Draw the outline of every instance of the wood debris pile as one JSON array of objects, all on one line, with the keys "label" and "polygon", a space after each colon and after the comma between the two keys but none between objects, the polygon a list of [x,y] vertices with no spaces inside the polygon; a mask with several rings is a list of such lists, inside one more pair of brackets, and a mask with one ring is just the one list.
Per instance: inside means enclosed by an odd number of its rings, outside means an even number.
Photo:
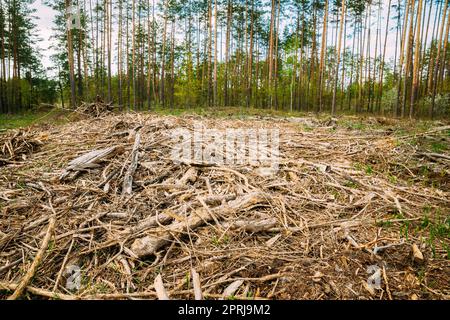
[{"label": "wood debris pile", "polygon": [[[9,164],[0,168],[0,297],[29,298],[39,297],[67,299],[226,299],[232,296],[241,299],[378,299],[449,298],[449,264],[445,247],[450,242],[445,237],[429,242],[411,232],[422,225],[426,213],[432,226],[439,213],[448,212],[450,192],[439,185],[429,186],[408,176],[391,179],[382,169],[415,157],[415,151],[406,153],[393,137],[383,132],[361,132],[340,127],[336,120],[315,127],[306,131],[296,121],[243,120],[209,119],[193,116],[177,117],[130,113],[90,118],[71,124],[43,129],[48,142],[27,161]],[[197,122],[218,130],[229,128],[278,128],[280,132],[280,169],[272,174],[263,174],[257,164],[219,164],[172,161],[172,131],[181,127],[192,132]],[[367,284],[371,265],[381,270],[381,286],[375,289]],[[437,136],[448,132],[440,130],[429,134]]]},{"label": "wood debris pile", "polygon": [[42,145],[42,141],[39,140],[32,131],[28,130],[13,130],[13,131],[1,134],[0,135],[0,166],[8,164],[13,162],[16,160],[25,160],[27,156],[38,149]]},{"label": "wood debris pile", "polygon": [[89,103],[85,102],[80,105],[77,109],[77,112],[86,115],[96,118],[106,116],[112,113],[114,109],[114,107],[112,103],[104,103],[101,99],[97,99],[97,101],[93,103]]}]

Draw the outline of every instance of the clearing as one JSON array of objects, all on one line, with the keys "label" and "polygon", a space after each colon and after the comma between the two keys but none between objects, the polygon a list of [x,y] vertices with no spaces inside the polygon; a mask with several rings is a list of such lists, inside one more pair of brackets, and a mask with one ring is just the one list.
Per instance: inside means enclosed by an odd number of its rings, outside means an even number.
[{"label": "clearing", "polygon": [[[450,294],[450,240],[449,195],[450,173],[449,122],[414,122],[376,118],[343,117],[323,119],[312,116],[291,118],[247,116],[242,119],[193,115],[172,116],[144,113],[114,114],[100,110],[95,117],[83,116],[77,121],[61,125],[45,124],[0,133],[0,297],[7,298],[22,284],[27,298],[92,299],[162,298],[166,295],[173,299],[216,298],[259,299],[448,299]],[[171,131],[181,127],[191,130],[198,121],[208,128],[223,130],[230,128],[278,128],[280,132],[280,165],[278,171],[268,174],[249,164],[215,165],[200,163],[174,163],[171,159]]]}]

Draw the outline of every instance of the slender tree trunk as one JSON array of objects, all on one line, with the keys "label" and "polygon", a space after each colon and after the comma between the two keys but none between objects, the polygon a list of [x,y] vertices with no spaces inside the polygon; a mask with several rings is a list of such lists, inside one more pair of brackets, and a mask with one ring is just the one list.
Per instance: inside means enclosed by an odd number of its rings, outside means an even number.
[{"label": "slender tree trunk", "polygon": [[122,87],[122,63],[123,55],[122,51],[123,23],[123,17],[122,13],[123,7],[123,0],[119,0],[118,2],[119,10],[118,31],[118,43],[117,47],[118,63],[117,69],[118,67],[118,98],[119,110],[122,110],[123,106]]},{"label": "slender tree trunk", "polygon": [[164,27],[162,45],[161,69],[160,92],[160,100],[163,106],[165,106],[165,53],[166,42],[167,24],[167,16],[165,12],[164,19]]},{"label": "slender tree trunk", "polygon": [[133,0],[132,3],[132,62],[131,60],[132,74],[131,76],[132,78],[133,102],[133,110],[136,110],[137,105],[136,104],[137,100],[136,93],[137,89],[136,80],[136,23],[135,19],[136,5],[136,0]]},{"label": "slender tree trunk", "polygon": [[410,69],[412,61],[413,42],[414,38],[414,11],[415,9],[414,4],[414,0],[411,1],[410,18],[409,31],[409,35],[406,66],[405,73],[405,79],[403,85],[403,100],[402,104],[401,113],[402,119],[405,115],[406,110],[407,94],[407,87],[408,79],[410,76]]},{"label": "slender tree trunk", "polygon": [[274,35],[275,35],[275,41],[274,60],[275,58],[274,65],[274,103],[275,109],[278,109],[278,64],[279,54],[278,49],[279,35],[278,37],[279,29],[280,8],[280,0],[278,0],[276,15],[276,27]]},{"label": "slender tree trunk", "polygon": [[422,0],[419,0],[418,6],[417,21],[417,25],[415,45],[413,73],[413,77],[411,95],[409,118],[412,119],[414,114],[415,101],[417,95],[419,82],[418,84],[419,77],[418,74],[419,69],[420,49],[421,45],[420,40],[421,29],[422,13]]},{"label": "slender tree trunk", "polygon": [[324,17],[323,21],[322,40],[321,46],[320,63],[319,67],[318,96],[319,101],[318,106],[318,112],[322,112],[323,110],[323,91],[324,61],[326,52],[327,36],[327,28],[328,6],[328,0],[325,1]]},{"label": "slender tree trunk", "polygon": [[440,70],[438,76],[438,82],[440,85],[440,91],[444,90],[443,89],[444,75],[444,69],[446,62],[447,52],[447,48],[449,40],[449,35],[450,19],[450,15],[449,13],[447,20],[446,28],[444,37],[443,50],[442,55],[442,59],[440,62]]},{"label": "slender tree trunk", "polygon": [[217,82],[218,60],[218,42],[217,21],[217,4],[218,0],[214,0],[214,58],[213,89],[213,106],[217,106],[218,104],[218,93]]},{"label": "slender tree trunk", "polygon": [[269,100],[270,108],[272,108],[273,107],[272,102],[272,94],[273,62],[274,40],[275,17],[276,8],[276,4],[275,0],[271,0],[271,18],[270,22],[269,41],[269,50],[268,57],[267,62],[268,60],[268,85],[267,87],[269,95]]},{"label": "slender tree trunk", "polygon": [[175,52],[174,47],[175,49],[175,32],[176,22],[175,17],[172,22],[171,39],[171,90],[170,103],[170,107],[173,108],[174,101],[174,97],[175,91],[174,93],[175,87]]},{"label": "slender tree trunk", "polygon": [[[72,30],[69,28],[67,28],[67,35],[68,49],[69,71],[69,78],[71,90],[71,108],[75,109],[76,103],[76,94],[75,83],[74,66],[73,51],[72,34]],[[65,0],[66,10],[70,8],[72,4],[72,0]],[[67,16],[67,19],[69,19],[69,16]]]},{"label": "slender tree trunk", "polygon": [[343,41],[344,41],[343,45],[342,62],[343,60],[342,67],[341,82],[341,86],[340,99],[339,97],[340,103],[340,109],[342,112],[343,108],[343,102],[345,94],[344,90],[345,78],[345,69],[346,63],[345,59],[346,51],[346,45],[347,25],[347,18],[346,20],[347,7],[344,9],[346,10],[344,22],[344,28]]},{"label": "slender tree trunk", "polygon": [[333,92],[332,109],[332,114],[333,116],[336,112],[336,98],[337,86],[339,70],[340,58],[341,49],[342,41],[343,28],[343,24],[345,20],[345,0],[342,0],[341,17],[340,21],[339,34],[338,44],[337,51],[337,57],[336,68],[334,84]]},{"label": "slender tree trunk", "polygon": [[248,67],[247,75],[248,73],[247,92],[247,99],[246,97],[247,103],[246,102],[248,108],[250,105],[252,95],[253,77],[253,45],[254,39],[253,41],[254,35],[254,0],[251,0],[251,11],[250,16],[251,14],[250,23],[250,46],[248,58],[248,64],[247,69]]},{"label": "slender tree trunk", "polygon": [[[439,2],[441,3],[437,9],[439,13],[437,19],[434,19],[432,35],[432,45],[430,49],[430,56],[427,75],[427,88],[426,93],[427,93],[431,94],[433,90],[434,68],[435,55],[435,51],[437,48],[437,42],[436,38],[439,37],[439,34],[436,35],[436,32],[439,33],[439,28],[438,21],[440,21],[442,14],[443,9],[442,11],[443,2]],[[434,41],[436,41],[436,49],[433,43]],[[431,106],[430,105],[429,111],[431,110]]]},{"label": "slender tree trunk", "polygon": [[377,109],[381,111],[381,115],[382,113],[384,116],[384,111],[382,108],[381,103],[383,92],[384,72],[385,60],[386,52],[387,40],[389,32],[390,11],[391,9],[391,0],[389,0],[388,7],[388,9],[386,21],[386,27],[384,43],[382,60],[380,66],[379,91]]},{"label": "slender tree trunk", "polygon": [[[440,34],[438,44],[437,42],[437,47],[436,62],[434,67],[434,71],[432,75],[432,88],[432,101],[429,112],[431,118],[434,118],[435,100],[437,88],[437,79],[439,67],[442,62],[440,52],[441,54],[442,41],[443,33],[446,19],[446,15],[448,6],[448,0],[445,1],[445,2],[442,21],[439,34]],[[448,38],[444,40],[448,42]]]},{"label": "slender tree trunk", "polygon": [[400,47],[401,45],[400,54],[399,69],[397,85],[397,100],[395,108],[394,116],[398,116],[400,111],[400,105],[401,89],[403,69],[405,52],[406,35],[407,31],[410,2],[414,0],[405,0],[405,12],[403,26],[401,41]]},{"label": "slender tree trunk", "polygon": [[112,102],[112,75],[111,71],[112,59],[112,29],[112,0],[108,0],[107,3],[107,7],[104,9],[108,12],[107,15],[107,21],[108,25],[107,29],[108,31],[107,35],[108,39],[108,50],[107,48],[108,54],[108,102]]},{"label": "slender tree trunk", "polygon": [[152,37],[150,13],[150,0],[148,0],[147,3],[147,34],[148,32],[147,39],[147,44],[148,48],[147,53],[148,55],[147,60],[148,58],[147,65],[147,93],[146,91],[147,99],[147,106],[148,110],[151,110],[151,90],[152,68],[152,50],[154,50],[152,47]]},{"label": "slender tree trunk", "polygon": [[227,21],[226,39],[225,50],[225,55],[224,76],[224,106],[228,106],[229,104],[228,89],[228,76],[230,45],[231,20],[232,16],[232,4],[231,0],[228,0]]}]

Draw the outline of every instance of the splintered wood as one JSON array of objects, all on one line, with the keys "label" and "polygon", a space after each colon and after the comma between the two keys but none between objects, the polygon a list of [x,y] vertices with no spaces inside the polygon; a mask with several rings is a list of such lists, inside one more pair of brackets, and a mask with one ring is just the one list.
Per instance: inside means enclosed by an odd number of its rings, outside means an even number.
[{"label": "splintered wood", "polygon": [[[433,122],[421,132],[411,132],[411,124],[394,120],[382,125],[379,119],[334,118],[322,120],[315,118],[251,118],[238,120],[196,116],[164,117],[148,114],[111,114],[112,106],[99,101],[83,105],[76,111],[88,116],[68,125],[35,127],[31,130],[8,131],[0,135],[0,298],[119,299],[412,299],[449,299],[450,267],[448,260],[449,150],[426,149],[425,145],[448,144],[450,137],[446,124]],[[173,161],[173,131],[181,128],[192,134],[199,123],[220,133],[230,129],[277,129],[280,133],[278,166],[264,168],[257,162],[214,163],[195,160]],[[362,122],[368,129],[354,129],[354,121]],[[245,152],[255,152],[256,145],[247,144]],[[198,142],[202,149],[208,149],[208,140]],[[369,278],[379,280],[379,286],[371,285]],[[81,273],[83,281],[74,281]]]}]

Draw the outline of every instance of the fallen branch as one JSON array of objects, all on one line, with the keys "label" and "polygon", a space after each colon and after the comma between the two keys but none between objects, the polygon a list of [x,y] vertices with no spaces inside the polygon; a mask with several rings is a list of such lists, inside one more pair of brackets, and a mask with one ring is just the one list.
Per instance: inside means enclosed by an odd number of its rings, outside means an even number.
[{"label": "fallen branch", "polygon": [[[156,254],[158,250],[169,243],[173,240],[173,233],[183,233],[189,230],[195,229],[207,222],[213,220],[213,218],[206,209],[202,207],[194,211],[187,217],[185,221],[175,222],[164,228],[160,228],[156,229],[155,235],[151,235],[135,240],[130,249],[139,257],[143,257]],[[231,201],[224,205],[211,209],[212,214],[226,216],[236,211],[243,210],[256,204],[266,200],[260,192],[254,192]]]},{"label": "fallen branch", "polygon": [[224,228],[237,229],[241,229],[247,232],[255,233],[269,230],[277,225],[278,221],[276,218],[269,218],[267,219],[255,221],[245,220],[240,220],[234,221],[230,223],[224,223],[223,226]]},{"label": "fallen branch", "polygon": [[72,172],[77,172],[100,167],[100,163],[106,159],[118,154],[122,153],[125,149],[121,146],[115,146],[107,148],[98,150],[94,150],[83,155],[69,162],[67,167],[61,175],[59,179],[62,180],[66,179],[68,175]]},{"label": "fallen branch", "polygon": [[138,163],[139,152],[140,138],[140,133],[136,133],[134,145],[131,154],[131,159],[130,164],[126,173],[124,177],[122,189],[122,195],[131,195],[132,192],[133,176],[136,170]]},{"label": "fallen branch", "polygon": [[15,300],[20,297],[31,280],[36,272],[42,260],[44,254],[48,247],[49,242],[55,226],[56,221],[55,217],[51,217],[49,221],[49,225],[45,236],[42,242],[41,246],[34,259],[29,269],[25,275],[22,279],[12,295],[7,300]]}]

